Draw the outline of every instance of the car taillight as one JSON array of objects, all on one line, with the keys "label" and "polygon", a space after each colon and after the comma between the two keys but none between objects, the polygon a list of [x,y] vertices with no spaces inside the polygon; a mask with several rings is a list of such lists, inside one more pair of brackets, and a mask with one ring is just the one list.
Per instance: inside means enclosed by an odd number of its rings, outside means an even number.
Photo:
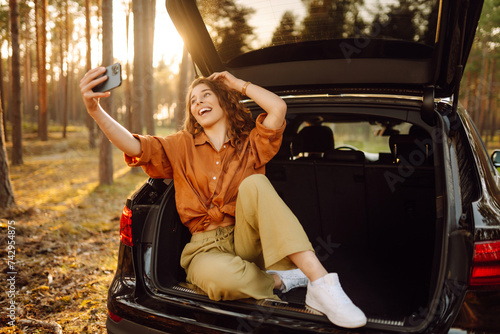
[{"label": "car taillight", "polygon": [[120,322],[122,319],[123,318],[113,313],[108,309],[108,314],[109,318],[113,320],[115,322]]},{"label": "car taillight", "polygon": [[131,210],[126,206],[125,206],[122,212],[122,214],[120,220],[120,239],[122,243],[129,246],[133,246],[132,235],[132,210]]},{"label": "car taillight", "polygon": [[475,244],[475,249],[470,285],[474,287],[500,287],[500,241],[491,241],[487,242],[479,242]]}]

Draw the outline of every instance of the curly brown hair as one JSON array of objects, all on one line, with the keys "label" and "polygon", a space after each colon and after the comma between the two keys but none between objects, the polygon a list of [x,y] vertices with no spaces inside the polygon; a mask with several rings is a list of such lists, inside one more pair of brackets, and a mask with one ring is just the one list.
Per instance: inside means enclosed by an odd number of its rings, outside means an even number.
[{"label": "curly brown hair", "polygon": [[239,146],[242,137],[248,135],[255,126],[255,121],[252,117],[251,111],[240,102],[242,95],[238,92],[231,89],[219,80],[210,80],[204,77],[201,77],[194,80],[188,89],[188,93],[186,96],[186,106],[184,126],[184,130],[185,130],[194,135],[203,130],[203,129],[197,122],[191,112],[190,97],[194,88],[195,87],[200,84],[206,84],[217,97],[222,110],[226,113],[229,128],[228,133],[228,137],[233,139],[237,147]]}]

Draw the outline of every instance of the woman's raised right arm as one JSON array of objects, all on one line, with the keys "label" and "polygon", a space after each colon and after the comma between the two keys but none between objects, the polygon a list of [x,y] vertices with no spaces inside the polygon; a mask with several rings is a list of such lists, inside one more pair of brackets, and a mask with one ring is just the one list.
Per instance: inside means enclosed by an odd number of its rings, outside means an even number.
[{"label": "woman's raised right arm", "polygon": [[80,82],[80,88],[88,114],[96,121],[96,122],[106,136],[115,146],[126,154],[131,157],[137,157],[141,155],[142,151],[140,141],[134,137],[132,135],[129,131],[110,116],[99,104],[99,99],[111,96],[109,92],[93,92],[92,88],[106,80],[108,76],[105,76],[98,78],[97,77],[105,72],[105,67],[98,67],[87,72]]}]

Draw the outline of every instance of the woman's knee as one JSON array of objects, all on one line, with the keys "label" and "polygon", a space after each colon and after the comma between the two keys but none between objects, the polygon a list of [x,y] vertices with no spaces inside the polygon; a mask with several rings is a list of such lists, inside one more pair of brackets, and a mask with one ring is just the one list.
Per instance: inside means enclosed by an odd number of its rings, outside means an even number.
[{"label": "woman's knee", "polygon": [[223,300],[244,298],[248,297],[243,292],[246,287],[246,283],[242,280],[242,276],[245,272],[244,261],[236,258],[232,260],[228,259],[224,259],[223,261],[203,259],[199,258],[199,261],[195,261],[189,269],[188,280],[192,283],[198,286],[206,292],[211,299],[216,300]]},{"label": "woman's knee", "polygon": [[239,188],[239,192],[253,192],[258,191],[262,189],[274,189],[266,176],[262,174],[254,174],[245,178],[240,184]]},{"label": "woman's knee", "polygon": [[210,285],[217,284],[225,285],[234,279],[235,273],[235,269],[230,255],[222,253],[217,256],[205,256],[201,254],[194,259],[188,269],[188,278],[191,279],[193,283],[197,284],[202,282]]}]

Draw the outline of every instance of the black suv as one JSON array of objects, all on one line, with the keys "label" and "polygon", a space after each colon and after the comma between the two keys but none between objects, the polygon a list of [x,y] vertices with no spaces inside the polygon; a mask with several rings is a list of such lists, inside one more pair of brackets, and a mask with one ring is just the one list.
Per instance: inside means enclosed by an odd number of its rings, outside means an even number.
[{"label": "black suv", "polygon": [[[207,76],[215,71],[228,70],[238,77],[254,82],[279,94],[288,104],[287,125],[280,151],[266,167],[267,177],[304,226],[319,258],[329,271],[339,273],[345,291],[368,317],[368,324],[355,332],[402,333],[433,333],[500,330],[500,178],[470,118],[457,101],[459,85],[481,11],[482,1],[421,0],[417,1],[262,1],[168,0],[167,8],[193,59],[200,74]],[[321,314],[305,306],[305,287],[280,295],[281,301],[265,300],[212,301],[195,286],[186,283],[184,270],[179,265],[180,253],[191,236],[177,215],[174,195],[175,185],[171,180],[149,179],[126,203],[120,224],[121,240],[117,272],[109,291],[107,328],[109,333],[226,333],[247,332],[270,333],[345,333]],[[251,101],[243,101],[256,116],[262,111]]]}]

